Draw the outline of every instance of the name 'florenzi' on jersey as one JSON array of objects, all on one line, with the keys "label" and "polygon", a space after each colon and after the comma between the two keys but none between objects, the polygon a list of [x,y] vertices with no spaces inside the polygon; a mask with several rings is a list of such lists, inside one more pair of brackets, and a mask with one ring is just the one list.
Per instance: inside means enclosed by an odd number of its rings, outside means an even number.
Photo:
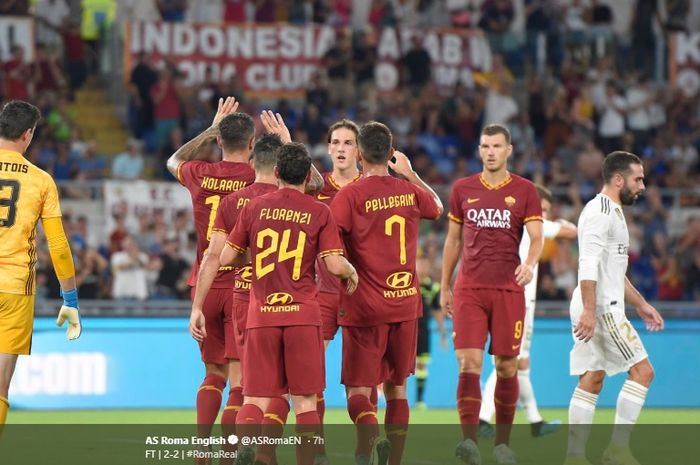
[{"label": "name 'florenzi' on jersey", "polygon": [[282,208],[275,208],[271,209],[267,208],[262,208],[259,214],[259,219],[293,222],[300,224],[310,224],[311,220],[311,213],[307,212],[303,212],[295,210]]}]

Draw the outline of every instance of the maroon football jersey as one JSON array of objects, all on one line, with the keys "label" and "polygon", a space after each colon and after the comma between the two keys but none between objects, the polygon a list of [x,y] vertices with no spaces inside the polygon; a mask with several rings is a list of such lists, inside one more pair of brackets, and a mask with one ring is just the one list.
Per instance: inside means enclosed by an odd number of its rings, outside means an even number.
[{"label": "maroon football jersey", "polygon": [[419,317],[422,311],[419,281],[416,277],[416,255],[419,225],[422,218],[435,219],[439,211],[432,196],[422,189],[406,181],[389,176],[369,176],[347,186],[339,191],[332,203],[332,212],[342,236],[349,261],[355,266],[359,276],[358,289],[350,296],[343,294],[338,321],[341,326],[368,326],[384,323],[406,321]]},{"label": "maroon football jersey", "polygon": [[[223,232],[228,236],[233,229],[238,218],[240,212],[245,205],[252,199],[277,190],[278,186],[265,183],[254,183],[249,186],[239,191],[226,196],[220,203],[213,230]],[[248,303],[249,297],[252,274],[252,265],[249,263],[242,267],[235,268],[235,281],[233,291],[233,295],[234,301]]]},{"label": "maroon football jersey", "polygon": [[463,245],[461,266],[455,286],[473,288],[488,288],[518,291],[523,291],[523,287],[518,285],[515,279],[515,270],[520,263],[519,246],[525,224],[530,221],[543,221],[541,203],[533,183],[519,176],[510,174],[506,180],[497,186],[490,185],[482,178],[481,173],[457,180],[451,188],[449,203],[449,219],[462,225],[463,233]]},{"label": "maroon football jersey", "polygon": [[[182,163],[178,166],[177,177],[181,184],[187,188],[191,194],[195,227],[197,235],[197,254],[188,282],[189,286],[195,286],[200,264],[204,253],[208,246],[220,201],[227,195],[243,188],[252,183],[255,177],[253,169],[246,163],[222,161],[214,163],[196,160]],[[234,282],[234,272],[233,267],[221,267],[213,283],[211,288],[223,288],[232,287]]]},{"label": "maroon football jersey", "polygon": [[[316,269],[317,273],[318,287],[319,291],[338,294],[342,292],[344,287],[340,279],[331,274],[323,264],[318,261]],[[324,184],[321,190],[315,198],[329,206],[332,200],[341,188],[335,181],[331,172],[326,172],[322,174],[324,180]],[[352,182],[361,179],[361,174],[359,174]]]},{"label": "maroon football jersey", "polygon": [[241,252],[249,248],[253,269],[253,274],[247,328],[274,326],[321,325],[320,308],[316,300],[315,265],[316,258],[343,253],[341,240],[329,208],[312,197],[290,188],[283,188],[273,192],[253,199],[244,207],[228,240],[230,246]]}]

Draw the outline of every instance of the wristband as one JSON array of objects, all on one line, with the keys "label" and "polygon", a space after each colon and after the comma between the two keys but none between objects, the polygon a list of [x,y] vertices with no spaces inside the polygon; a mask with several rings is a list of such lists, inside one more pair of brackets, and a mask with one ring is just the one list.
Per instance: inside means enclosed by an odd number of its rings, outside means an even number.
[{"label": "wristband", "polygon": [[61,290],[61,295],[64,301],[64,305],[69,307],[78,308],[78,300],[77,287],[69,291],[65,291]]}]

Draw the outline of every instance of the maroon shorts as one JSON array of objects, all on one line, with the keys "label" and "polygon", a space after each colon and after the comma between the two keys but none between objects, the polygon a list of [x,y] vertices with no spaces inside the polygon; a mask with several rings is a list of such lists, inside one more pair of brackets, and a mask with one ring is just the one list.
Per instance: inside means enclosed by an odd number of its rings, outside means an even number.
[{"label": "maroon shorts", "polygon": [[455,349],[461,349],[474,348],[483,350],[490,332],[491,335],[489,353],[493,355],[506,356],[519,356],[521,341],[523,334],[523,322],[525,315],[525,303],[524,292],[520,292],[494,289],[461,289],[454,292],[453,332],[454,344]]},{"label": "maroon shorts", "polygon": [[389,323],[366,327],[342,326],[343,339],[341,383],[351,387],[369,387],[376,386],[385,381],[389,381],[396,385],[403,385],[408,377],[415,371],[418,322],[414,320],[395,323]]},{"label": "maroon shorts", "polygon": [[338,311],[340,307],[341,296],[339,293],[319,292],[317,294],[317,300],[321,310],[322,331],[323,339],[326,340],[333,340],[338,329],[337,318]]},{"label": "maroon shorts", "polygon": [[[205,318],[205,326],[207,337],[199,344],[202,361],[206,363],[227,364],[229,359],[239,359],[234,342],[232,314],[232,298],[233,294],[231,288],[213,288],[208,292],[203,305],[203,311]],[[191,295],[194,299],[195,288],[191,287]]]},{"label": "maroon shorts", "polygon": [[320,326],[287,326],[285,327],[263,327],[247,329],[243,364],[245,380],[243,387],[244,396],[263,397],[276,397],[289,393],[293,395],[311,395],[325,390],[325,369],[323,341]]},{"label": "maroon shorts", "polygon": [[249,304],[247,301],[238,300],[234,299],[232,308],[233,330],[234,341],[235,349],[241,361],[244,359],[244,352],[245,334],[248,308]]}]

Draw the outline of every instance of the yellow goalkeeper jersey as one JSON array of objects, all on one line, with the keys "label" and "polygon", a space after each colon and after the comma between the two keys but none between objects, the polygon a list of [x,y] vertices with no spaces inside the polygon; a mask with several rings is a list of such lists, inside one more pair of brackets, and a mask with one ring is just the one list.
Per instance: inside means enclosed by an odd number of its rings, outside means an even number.
[{"label": "yellow goalkeeper jersey", "polygon": [[56,185],[51,176],[25,159],[23,155],[17,152],[6,150],[0,150],[0,293],[27,295],[33,295],[35,291],[35,265],[37,261],[36,244],[36,226],[40,218],[60,217],[61,213]]}]

